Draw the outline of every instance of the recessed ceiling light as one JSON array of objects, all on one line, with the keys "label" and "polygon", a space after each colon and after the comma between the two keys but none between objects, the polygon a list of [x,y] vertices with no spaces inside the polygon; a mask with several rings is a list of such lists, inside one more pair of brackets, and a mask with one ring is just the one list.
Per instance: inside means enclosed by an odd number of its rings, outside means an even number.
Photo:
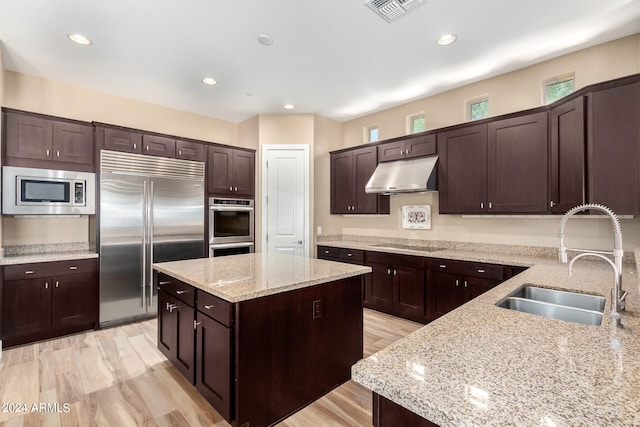
[{"label": "recessed ceiling light", "polygon": [[258,35],[257,39],[260,44],[267,46],[269,46],[273,44],[273,37],[267,34],[261,34],[259,35]]},{"label": "recessed ceiling light", "polygon": [[90,45],[94,42],[88,38],[80,34],[76,33],[70,33],[66,35],[70,40],[78,44],[83,45]]},{"label": "recessed ceiling light", "polygon": [[206,84],[207,85],[215,85],[218,83],[217,80],[211,77],[206,77],[201,79],[202,83]]},{"label": "recessed ceiling light", "polygon": [[291,104],[285,104],[283,107],[284,109],[291,110],[295,108],[295,106]]},{"label": "recessed ceiling light", "polygon": [[437,45],[443,46],[448,45],[453,43],[457,40],[457,36],[454,34],[442,34],[436,41]]}]

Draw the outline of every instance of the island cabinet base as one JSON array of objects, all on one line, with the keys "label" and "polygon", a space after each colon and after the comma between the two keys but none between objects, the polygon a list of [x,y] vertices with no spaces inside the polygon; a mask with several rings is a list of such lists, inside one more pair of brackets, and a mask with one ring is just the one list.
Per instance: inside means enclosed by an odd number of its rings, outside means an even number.
[{"label": "island cabinet base", "polygon": [[236,415],[234,425],[245,427],[272,425],[304,407],[349,379],[351,366],[363,357],[363,340],[362,295],[361,291],[362,275],[350,278],[236,303],[236,355]]},{"label": "island cabinet base", "polygon": [[376,393],[373,393],[373,427],[392,427],[401,426],[424,427],[439,427],[438,425],[423,418],[416,414]]},{"label": "island cabinet base", "polygon": [[232,303],[228,302],[160,272],[158,276],[159,290],[158,347],[178,370],[190,381],[207,401],[234,427],[270,426],[287,417],[351,378],[351,366],[363,357],[362,275]]}]

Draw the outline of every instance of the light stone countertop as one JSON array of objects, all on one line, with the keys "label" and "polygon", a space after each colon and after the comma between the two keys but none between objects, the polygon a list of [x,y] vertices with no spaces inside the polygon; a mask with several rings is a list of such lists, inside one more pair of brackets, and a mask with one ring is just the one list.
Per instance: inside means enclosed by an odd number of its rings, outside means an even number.
[{"label": "light stone countertop", "polygon": [[0,257],[0,266],[47,262],[86,259],[98,258],[99,254],[93,251],[80,250],[80,251],[53,252],[49,253],[15,255],[11,255]]},{"label": "light stone countertop", "polygon": [[[532,266],[527,270],[353,366],[351,379],[440,426],[640,426],[640,283],[636,263],[625,263],[623,271],[623,288],[628,291],[627,311],[622,313],[623,329],[612,326],[610,315],[610,291],[613,285],[613,272],[605,262],[581,260],[574,265],[574,274],[570,278],[567,265],[559,264],[553,257],[447,250],[422,255],[470,261]],[[607,298],[602,326],[587,326],[496,307],[495,303],[525,283],[601,295]],[[317,242],[316,244],[376,251],[369,242]],[[389,250],[390,252],[420,255],[417,251]]]},{"label": "light stone countertop", "polygon": [[247,254],[160,263],[154,264],[153,268],[220,298],[233,303],[346,278],[361,275],[372,271],[370,267],[361,266],[276,253],[255,253]]}]

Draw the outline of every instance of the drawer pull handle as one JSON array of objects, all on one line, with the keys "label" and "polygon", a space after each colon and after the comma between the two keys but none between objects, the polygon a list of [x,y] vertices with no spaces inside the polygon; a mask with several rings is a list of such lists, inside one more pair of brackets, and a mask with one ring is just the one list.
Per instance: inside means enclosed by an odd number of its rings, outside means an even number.
[{"label": "drawer pull handle", "polygon": [[175,292],[179,295],[181,295],[186,293],[189,291],[183,290],[178,290]]},{"label": "drawer pull handle", "polygon": [[34,271],[32,270],[27,270],[29,271],[25,271],[25,274],[34,274]]},{"label": "drawer pull handle", "polygon": [[79,268],[76,266],[70,266],[69,269],[72,270],[76,270]]},{"label": "drawer pull handle", "polygon": [[162,285],[166,285],[170,283],[170,281],[159,281],[159,284]]},{"label": "drawer pull handle", "polygon": [[324,252],[325,254],[329,254],[331,252],[329,250],[325,250]]},{"label": "drawer pull handle", "polygon": [[352,253],[348,253],[347,255],[348,257],[352,257],[354,255]]},{"label": "drawer pull handle", "polygon": [[204,308],[207,309],[207,310],[212,308],[216,306],[214,305],[205,305]]},{"label": "drawer pull handle", "polygon": [[477,272],[480,273],[485,273],[485,270],[483,269],[478,269]]},{"label": "drawer pull handle", "polygon": [[439,265],[440,268],[446,268],[446,265]]}]

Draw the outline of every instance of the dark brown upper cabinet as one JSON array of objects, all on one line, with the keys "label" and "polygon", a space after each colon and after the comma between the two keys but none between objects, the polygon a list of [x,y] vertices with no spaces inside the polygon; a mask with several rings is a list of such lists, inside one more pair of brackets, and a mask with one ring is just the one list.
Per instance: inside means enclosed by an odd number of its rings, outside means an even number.
[{"label": "dark brown upper cabinet", "polygon": [[438,134],[438,146],[439,164],[438,168],[439,202],[439,212],[448,214],[463,213],[484,213],[488,210],[487,197],[487,124],[465,126]]},{"label": "dark brown upper cabinet", "polygon": [[103,140],[103,148],[107,150],[117,151],[138,154],[142,154],[142,133],[127,129],[104,127],[96,125],[96,135],[99,140]]},{"label": "dark brown upper cabinet", "polygon": [[585,199],[585,110],[584,106],[585,100],[583,96],[579,97],[553,107],[550,111],[550,196],[549,207],[552,214],[563,214],[572,208],[584,203]]},{"label": "dark brown upper cabinet", "polygon": [[378,145],[378,163],[389,161],[421,157],[436,154],[436,134],[429,134],[402,140],[395,141]]},{"label": "dark brown upper cabinet", "polygon": [[5,137],[4,142],[5,154],[4,164],[14,166],[89,171],[93,171],[93,154],[94,148],[93,127],[88,123],[11,110],[3,110],[3,115],[5,126]]},{"label": "dark brown upper cabinet", "polygon": [[640,84],[636,75],[635,78],[621,79],[610,85],[606,85],[587,94],[587,202],[604,204],[618,214],[636,215],[640,213]]},{"label": "dark brown upper cabinet", "polygon": [[143,150],[143,154],[163,157],[174,158],[176,150],[176,140],[170,137],[151,135],[145,135],[142,136]]},{"label": "dark brown upper cabinet", "polygon": [[377,146],[372,146],[330,153],[330,194],[330,214],[389,214],[389,196],[365,193],[365,186],[378,165],[377,156]]},{"label": "dark brown upper cabinet", "polygon": [[183,141],[184,140],[176,140],[176,148],[175,157],[179,159],[197,161],[205,161],[205,146],[203,143]]},{"label": "dark brown upper cabinet", "polygon": [[220,146],[209,146],[207,168],[208,172],[208,190],[209,194],[220,196],[224,196],[253,197],[255,193],[255,152],[251,150],[246,150]]},{"label": "dark brown upper cabinet", "polygon": [[546,213],[548,209],[548,138],[547,133],[548,113],[544,111],[490,122],[488,126],[488,185],[487,213]]}]

